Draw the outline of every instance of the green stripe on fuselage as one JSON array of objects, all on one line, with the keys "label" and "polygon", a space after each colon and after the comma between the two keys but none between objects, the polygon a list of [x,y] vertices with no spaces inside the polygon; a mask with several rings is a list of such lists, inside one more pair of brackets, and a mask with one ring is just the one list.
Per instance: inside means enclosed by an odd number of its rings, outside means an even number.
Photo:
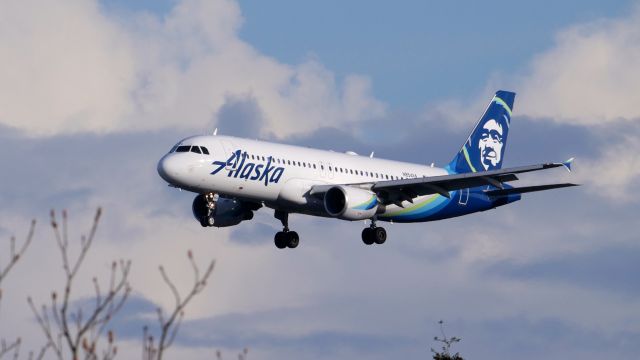
[{"label": "green stripe on fuselage", "polygon": [[436,194],[430,198],[423,202],[414,205],[410,207],[399,210],[395,212],[381,215],[378,217],[389,217],[405,215],[407,214],[423,208],[432,203],[440,197],[440,195]]}]

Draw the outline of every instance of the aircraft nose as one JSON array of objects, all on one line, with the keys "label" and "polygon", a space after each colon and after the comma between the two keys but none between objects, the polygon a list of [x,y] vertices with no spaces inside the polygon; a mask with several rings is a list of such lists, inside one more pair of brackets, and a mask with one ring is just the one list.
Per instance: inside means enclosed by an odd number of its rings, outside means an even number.
[{"label": "aircraft nose", "polygon": [[157,167],[157,171],[161,178],[162,178],[170,184],[174,184],[177,176],[178,169],[178,165],[176,161],[175,157],[171,156],[174,154],[167,154],[159,160]]}]

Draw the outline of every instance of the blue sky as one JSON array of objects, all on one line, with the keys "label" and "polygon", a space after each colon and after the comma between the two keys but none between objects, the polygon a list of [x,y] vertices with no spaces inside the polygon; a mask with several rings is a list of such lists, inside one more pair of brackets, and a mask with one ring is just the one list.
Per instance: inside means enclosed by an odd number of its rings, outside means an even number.
[{"label": "blue sky", "polygon": [[[360,0],[315,2],[288,0],[272,1],[240,1],[244,22],[238,35],[264,53],[287,63],[299,63],[310,57],[316,58],[338,76],[354,73],[367,74],[375,83],[374,93],[400,109],[417,110],[427,102],[452,97],[470,97],[480,90],[487,78],[496,72],[511,73],[521,71],[535,54],[549,47],[557,31],[571,24],[622,15],[632,8],[631,1],[578,1],[514,3],[510,1],[484,1],[428,2],[416,0],[405,0],[392,3]],[[162,16],[170,12],[177,0],[137,1],[108,0],[101,3],[108,9],[128,12],[149,11]]]},{"label": "blue sky", "polygon": [[[156,270],[161,263],[179,284],[188,284],[192,274],[182,254],[192,248],[198,260],[217,259],[216,269],[208,288],[193,303],[169,357],[204,360],[221,348],[227,356],[249,346],[251,359],[379,359],[428,357],[439,319],[445,319],[449,333],[464,338],[458,348],[466,358],[636,359],[640,337],[637,274],[640,252],[636,220],[640,199],[635,190],[640,183],[640,8],[637,2],[570,1],[551,3],[402,1],[397,3],[203,0],[85,1],[44,4],[34,0],[10,0],[0,5],[0,161],[4,171],[0,196],[0,241],[14,234],[21,238],[31,217],[40,220],[33,246],[5,283],[0,311],[0,339],[22,334],[26,349],[37,349],[44,341],[23,299],[28,295],[43,304],[60,284],[59,263],[46,223],[48,208],[68,208],[76,237],[86,227],[96,206],[105,208],[99,235],[73,296],[81,303],[92,296],[92,275],[104,280],[110,259],[132,259],[131,284],[136,291],[114,324],[123,358],[138,356],[142,325],[153,325],[155,307],[171,308],[172,297]],[[431,223],[388,226],[390,239],[383,247],[364,247],[359,238],[362,224],[292,215],[291,224],[303,237],[297,251],[277,252],[271,239],[279,224],[268,209],[258,211],[254,220],[229,229],[202,229],[191,216],[192,194],[168,188],[155,171],[156,162],[179,138],[220,128],[219,132],[340,151],[351,150],[380,157],[441,165],[455,154],[495,90],[505,87],[518,93],[505,161],[507,166],[577,158],[573,174],[557,171],[523,177],[523,182],[580,182],[582,187],[534,194],[511,206],[466,217]]]},{"label": "blue sky", "polygon": [[624,14],[630,7],[629,1],[581,1],[549,2],[475,1],[433,2],[410,0],[389,3],[363,0],[346,2],[341,1],[305,2],[292,0],[271,2],[240,1],[246,21],[239,35],[264,52],[286,62],[298,62],[309,56],[317,56],[320,61],[339,75],[350,73],[363,73],[372,77],[375,84],[375,94],[400,108],[416,109],[429,101],[455,96],[469,97],[482,88],[484,81],[495,72],[516,72],[526,65],[532,56],[550,46],[555,32],[569,24]]}]

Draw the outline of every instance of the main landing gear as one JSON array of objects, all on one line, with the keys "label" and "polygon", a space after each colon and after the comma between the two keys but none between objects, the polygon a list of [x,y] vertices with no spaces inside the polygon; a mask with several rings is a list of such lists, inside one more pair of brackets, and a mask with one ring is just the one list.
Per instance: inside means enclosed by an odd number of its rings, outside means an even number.
[{"label": "main landing gear", "polygon": [[299,243],[299,238],[298,233],[294,231],[290,231],[288,225],[288,213],[282,211],[276,210],[274,216],[282,222],[283,227],[283,231],[275,233],[274,242],[277,248],[282,249],[287,248],[296,248]]},{"label": "main landing gear", "polygon": [[362,234],[362,241],[367,245],[371,245],[375,243],[378,244],[382,244],[386,241],[387,237],[386,230],[382,227],[377,227],[375,223],[375,219],[372,219],[370,227],[363,229]]}]

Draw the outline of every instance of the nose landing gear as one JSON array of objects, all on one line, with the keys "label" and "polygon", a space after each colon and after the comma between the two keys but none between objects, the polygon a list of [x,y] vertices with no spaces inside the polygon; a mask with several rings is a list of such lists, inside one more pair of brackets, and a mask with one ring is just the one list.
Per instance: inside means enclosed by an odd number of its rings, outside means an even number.
[{"label": "nose landing gear", "polygon": [[276,210],[274,216],[282,222],[283,227],[283,231],[276,233],[274,239],[275,246],[280,249],[289,248],[296,248],[299,243],[299,237],[298,233],[294,231],[290,231],[288,225],[288,213],[282,211]]}]

